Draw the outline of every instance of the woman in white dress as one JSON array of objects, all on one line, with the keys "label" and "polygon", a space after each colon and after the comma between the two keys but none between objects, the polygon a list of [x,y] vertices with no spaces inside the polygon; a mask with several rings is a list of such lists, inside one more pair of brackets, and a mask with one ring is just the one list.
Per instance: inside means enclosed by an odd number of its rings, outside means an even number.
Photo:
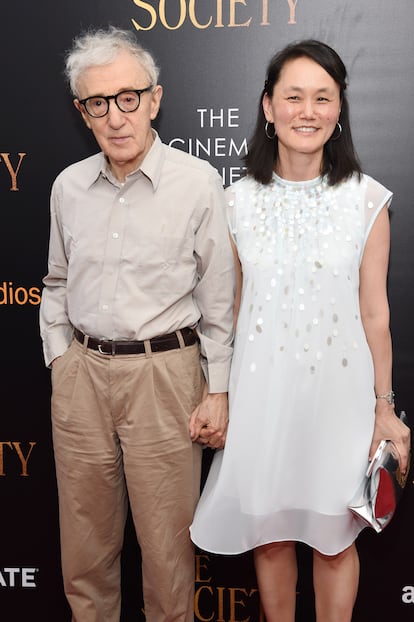
[{"label": "woman in white dress", "polygon": [[[334,50],[321,42],[309,40],[287,46],[271,60],[260,102],[256,128],[246,157],[247,175],[227,190],[230,229],[241,267],[242,285],[229,394],[229,427],[224,451],[217,451],[191,527],[192,539],[200,548],[217,553],[235,554],[252,549],[261,598],[267,622],[294,622],[297,574],[295,542],[301,541],[313,548],[316,614],[318,622],[350,622],[358,587],[359,563],[354,541],[364,525],[346,508],[366,472],[367,461],[383,438],[393,440],[399,452],[402,472],[406,471],[409,448],[409,430],[395,414],[392,387],[392,354],[386,286],[390,238],[388,211],[392,193],[362,172],[353,148],[346,95],[346,69]],[[212,432],[191,426],[192,439],[206,443]]]}]

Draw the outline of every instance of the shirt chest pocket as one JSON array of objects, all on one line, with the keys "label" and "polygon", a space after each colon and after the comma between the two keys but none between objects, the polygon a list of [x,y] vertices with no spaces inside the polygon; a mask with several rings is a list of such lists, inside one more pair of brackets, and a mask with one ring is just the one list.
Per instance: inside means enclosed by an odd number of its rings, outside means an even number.
[{"label": "shirt chest pocket", "polygon": [[156,296],[157,292],[180,294],[186,291],[190,287],[194,286],[196,275],[196,262],[193,250],[193,239],[168,237],[163,236],[155,240],[141,240],[136,242],[134,250],[126,250],[124,259],[135,271],[138,281],[138,286],[143,287]]}]

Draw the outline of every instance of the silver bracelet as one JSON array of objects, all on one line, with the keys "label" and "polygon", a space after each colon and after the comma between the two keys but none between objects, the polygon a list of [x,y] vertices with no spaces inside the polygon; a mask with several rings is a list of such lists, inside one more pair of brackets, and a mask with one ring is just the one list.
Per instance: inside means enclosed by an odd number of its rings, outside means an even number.
[{"label": "silver bracelet", "polygon": [[390,405],[394,405],[395,401],[395,393],[391,389],[388,393],[380,395],[375,395],[376,399],[385,399]]}]

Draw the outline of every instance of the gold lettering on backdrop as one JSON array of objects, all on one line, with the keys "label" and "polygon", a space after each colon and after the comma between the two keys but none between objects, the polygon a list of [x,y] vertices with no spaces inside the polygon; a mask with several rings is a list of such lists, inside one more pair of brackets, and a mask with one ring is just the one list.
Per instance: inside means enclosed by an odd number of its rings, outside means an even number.
[{"label": "gold lettering on backdrop", "polygon": [[289,6],[290,12],[288,24],[296,24],[296,15],[295,13],[298,0],[287,0]]},{"label": "gold lettering on backdrop", "polygon": [[208,617],[202,616],[200,609],[200,597],[203,591],[207,591],[212,597],[213,593],[213,587],[204,585],[197,589],[195,594],[194,601],[194,612],[197,620],[201,622],[211,622],[215,616],[214,612]]},{"label": "gold lettering on backdrop", "polygon": [[[257,0],[220,0],[175,0],[175,6],[173,0],[169,0],[169,8],[173,5],[179,12],[175,24],[169,23],[166,12],[167,0],[155,0],[151,1],[137,0],[132,0],[137,8],[145,12],[144,23],[133,18],[131,20],[136,30],[152,30],[159,20],[164,27],[169,30],[177,30],[182,27],[187,17],[193,26],[198,29],[205,29],[211,27],[220,28],[227,27],[232,28],[249,27],[256,18],[250,13],[261,11],[260,26],[269,26],[269,0],[261,0],[261,8],[257,6]],[[197,16],[197,10],[202,4],[204,10],[208,1],[211,7],[210,15],[206,19],[205,23],[200,22]],[[290,12],[289,24],[295,24],[295,9],[298,0],[288,0]],[[247,9],[251,8],[249,17],[243,21],[241,15],[243,8]],[[227,25],[225,21],[227,15],[228,19]]]},{"label": "gold lettering on backdrop", "polygon": [[22,469],[20,476],[28,477],[27,464],[33,449],[37,442],[29,441],[30,448],[26,456],[24,454],[21,448],[21,442],[0,441],[0,476],[5,476],[6,474],[4,468],[4,447],[6,446],[10,448],[11,450],[15,450],[19,458]]},{"label": "gold lettering on backdrop", "polygon": [[12,449],[13,449],[12,445],[10,441],[2,441],[4,442],[0,442],[0,476],[4,476],[5,475],[4,470],[4,446],[8,446]]},{"label": "gold lettering on backdrop", "polygon": [[208,569],[208,565],[204,562],[209,562],[209,556],[200,554],[196,555],[195,582],[211,583],[211,577],[205,578],[202,577],[202,572]]},{"label": "gold lettering on backdrop", "polygon": [[270,22],[268,20],[268,0],[263,0],[262,7],[262,21],[260,25],[263,26],[269,26],[270,24]]},{"label": "gold lettering on backdrop", "polygon": [[159,12],[161,21],[164,26],[169,30],[176,30],[180,28],[183,24],[185,20],[186,16],[186,0],[179,0],[180,4],[180,17],[178,22],[176,26],[170,26],[167,22],[166,16],[165,9],[166,0],[160,0],[159,5]]},{"label": "gold lettering on backdrop", "polygon": [[235,19],[236,19],[235,13],[236,11],[236,4],[242,4],[246,7],[246,0],[230,0],[230,16],[229,27],[247,27],[251,24],[252,17],[249,18],[246,22],[242,23],[236,23]]},{"label": "gold lettering on backdrop", "polygon": [[258,588],[215,586],[211,585],[212,579],[208,566],[209,558],[208,554],[196,554],[195,575],[196,584],[203,584],[196,588],[194,601],[195,621],[200,622],[265,622],[264,614],[260,604]]},{"label": "gold lettering on backdrop", "polygon": [[202,585],[196,588],[194,602],[195,619],[199,622],[242,622],[265,622],[264,614],[259,601],[258,588],[213,586],[209,585]]},{"label": "gold lettering on backdrop", "polygon": [[28,452],[26,458],[24,455],[22,451],[20,446],[20,442],[14,442],[12,443],[18,455],[21,462],[22,469],[21,476],[28,476],[27,468],[27,464],[33,449],[34,445],[36,445],[36,442],[29,442],[30,446],[30,448]]},{"label": "gold lettering on backdrop", "polygon": [[0,163],[2,158],[11,178],[11,184],[10,191],[18,191],[19,189],[17,185],[17,175],[19,171],[23,159],[28,153],[18,153],[19,159],[18,165],[15,170],[11,164],[10,157],[10,153],[4,153],[0,152]]},{"label": "gold lettering on backdrop", "polygon": [[217,18],[216,22],[215,27],[224,27],[223,20],[223,11],[222,0],[217,0]]},{"label": "gold lettering on backdrop", "polygon": [[195,10],[195,6],[196,0],[190,0],[189,3],[189,16],[191,21],[194,26],[199,29],[203,29],[208,28],[211,24],[213,19],[211,15],[209,21],[205,24],[203,24],[203,25],[199,23],[196,17]]},{"label": "gold lettering on backdrop", "polygon": [[218,603],[218,616],[217,621],[219,622],[224,619],[224,596],[225,588],[223,587],[217,587],[217,593],[218,599],[217,597]]},{"label": "gold lettering on backdrop", "polygon": [[136,20],[132,19],[132,22],[137,30],[151,30],[155,25],[157,21],[157,15],[156,11],[148,2],[144,2],[140,0],[133,0],[134,4],[139,7],[149,12],[151,19],[150,24],[146,27],[143,26],[137,23]]}]

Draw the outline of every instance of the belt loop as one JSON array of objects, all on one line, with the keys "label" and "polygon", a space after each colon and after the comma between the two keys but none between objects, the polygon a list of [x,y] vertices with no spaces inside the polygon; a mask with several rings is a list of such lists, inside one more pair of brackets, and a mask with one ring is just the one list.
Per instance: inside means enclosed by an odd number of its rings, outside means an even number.
[{"label": "belt loop", "polygon": [[181,350],[182,349],[186,347],[185,344],[182,334],[182,331],[180,330],[176,330],[178,331],[175,331]]},{"label": "belt loop", "polygon": [[89,337],[88,335],[84,335],[84,338],[82,346],[83,353],[86,354],[87,352]]},{"label": "belt loop", "polygon": [[151,347],[150,340],[146,339],[148,340],[144,340],[145,354],[146,358],[150,358],[152,355],[152,351]]}]

